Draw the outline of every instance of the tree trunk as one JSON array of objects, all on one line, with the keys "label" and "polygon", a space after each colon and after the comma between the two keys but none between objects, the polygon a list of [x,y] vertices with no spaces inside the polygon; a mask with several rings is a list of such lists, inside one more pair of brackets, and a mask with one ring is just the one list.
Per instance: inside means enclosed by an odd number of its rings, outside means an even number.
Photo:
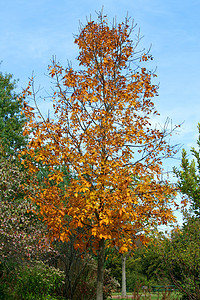
[{"label": "tree trunk", "polygon": [[104,272],[104,239],[101,239],[99,242],[98,260],[97,278],[97,291],[96,300],[103,300],[103,290]]},{"label": "tree trunk", "polygon": [[121,257],[122,261],[122,297],[125,298],[126,296],[126,257],[127,259],[126,255],[125,258],[122,253]]}]

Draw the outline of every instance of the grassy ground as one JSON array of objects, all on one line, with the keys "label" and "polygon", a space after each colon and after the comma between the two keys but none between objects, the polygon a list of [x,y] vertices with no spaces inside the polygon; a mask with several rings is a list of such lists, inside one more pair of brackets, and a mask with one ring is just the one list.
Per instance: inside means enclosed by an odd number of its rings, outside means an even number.
[{"label": "grassy ground", "polygon": [[146,295],[141,293],[136,293],[135,295],[132,293],[127,293],[127,298],[121,298],[121,294],[119,293],[113,293],[112,298],[108,298],[108,300],[111,299],[132,300],[130,299],[139,300],[179,300],[181,299],[181,295],[177,292],[171,292],[165,293],[159,292],[161,293],[146,293]]}]

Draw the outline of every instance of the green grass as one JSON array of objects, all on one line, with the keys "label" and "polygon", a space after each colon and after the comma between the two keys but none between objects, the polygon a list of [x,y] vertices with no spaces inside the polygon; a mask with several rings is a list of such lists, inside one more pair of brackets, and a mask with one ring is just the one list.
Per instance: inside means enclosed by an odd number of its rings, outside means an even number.
[{"label": "green grass", "polygon": [[[138,300],[138,299],[143,300],[163,300],[161,299],[170,300],[180,300],[181,298],[181,297],[180,293],[176,292],[167,293],[159,292],[161,293],[156,292],[154,293],[146,293],[146,295],[143,294],[145,293],[137,293],[135,298],[134,299],[133,293],[127,293],[127,296],[130,296],[126,298],[121,298],[121,294],[119,293],[114,293],[111,295],[115,297],[118,296],[117,298],[109,298],[106,300],[112,299],[129,300],[133,299]],[[164,294],[166,295],[166,297],[163,298]],[[168,298],[167,296],[168,295]],[[130,297],[131,296],[133,297]]]}]

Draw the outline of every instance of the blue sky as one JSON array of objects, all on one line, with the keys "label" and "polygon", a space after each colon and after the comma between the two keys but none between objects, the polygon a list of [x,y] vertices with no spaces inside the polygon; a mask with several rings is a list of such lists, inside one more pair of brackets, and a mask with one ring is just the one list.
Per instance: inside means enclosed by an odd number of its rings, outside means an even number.
[{"label": "blue sky", "polygon": [[[120,23],[127,13],[134,18],[144,37],[140,45],[148,48],[152,43],[151,52],[154,58],[154,65],[157,69],[158,80],[160,83],[159,96],[154,100],[161,115],[160,122],[164,122],[167,117],[171,117],[173,124],[184,123],[178,133],[172,138],[172,142],[183,144],[187,150],[196,143],[197,135],[197,124],[200,120],[200,78],[199,74],[200,66],[200,0],[194,0],[105,0],[84,0],[36,0],[32,1],[22,0],[0,0],[1,5],[0,16],[0,60],[2,60],[0,71],[12,73],[15,79],[19,78],[19,89],[25,87],[33,70],[36,77],[36,84],[47,85],[47,69],[53,54],[64,66],[68,60],[74,61],[78,54],[77,48],[73,42],[73,34],[78,33],[79,21],[86,23],[86,16],[92,16],[95,20],[96,16],[95,11],[99,11],[104,5],[104,12],[111,21],[115,15]],[[179,165],[179,160],[164,163],[167,169],[173,164]]]}]

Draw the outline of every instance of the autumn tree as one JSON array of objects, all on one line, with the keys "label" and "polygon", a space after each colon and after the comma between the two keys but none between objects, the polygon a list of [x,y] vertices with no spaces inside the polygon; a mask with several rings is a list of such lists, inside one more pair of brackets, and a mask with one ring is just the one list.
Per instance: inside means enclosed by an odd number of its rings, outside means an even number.
[{"label": "autumn tree", "polygon": [[[157,86],[152,81],[153,74],[144,67],[148,60],[152,59],[151,55],[135,51],[139,41],[132,40],[131,35],[136,31],[129,18],[118,24],[109,25],[107,18],[100,13],[96,21],[89,21],[85,26],[81,26],[79,34],[74,40],[79,49],[78,61],[80,66],[79,70],[75,71],[70,64],[64,68],[53,59],[52,64],[49,68],[49,74],[55,81],[53,98],[54,117],[44,118],[38,108],[36,96],[31,89],[32,80],[21,98],[24,108],[24,113],[28,120],[25,126],[24,135],[31,135],[27,149],[22,152],[23,163],[32,176],[39,171],[39,164],[48,168],[49,174],[44,180],[43,186],[35,186],[35,192],[30,197],[32,201],[38,205],[42,219],[46,222],[53,240],[67,241],[73,233],[76,237],[75,248],[86,249],[90,246],[98,258],[97,287],[97,300],[103,299],[103,287],[104,255],[105,247],[117,246],[122,254],[134,246],[134,239],[139,233],[141,240],[152,227],[173,220],[172,207],[173,197],[169,196],[175,194],[173,187],[162,176],[162,159],[171,156],[174,150],[167,144],[166,140],[168,133],[167,128],[161,129],[154,127],[150,122],[151,116],[157,115],[152,98],[157,95]],[[68,187],[63,184],[66,175],[62,170],[62,166],[66,167],[72,175]],[[26,99],[27,94],[34,99],[34,108]],[[79,228],[81,233],[76,235]]]}]

